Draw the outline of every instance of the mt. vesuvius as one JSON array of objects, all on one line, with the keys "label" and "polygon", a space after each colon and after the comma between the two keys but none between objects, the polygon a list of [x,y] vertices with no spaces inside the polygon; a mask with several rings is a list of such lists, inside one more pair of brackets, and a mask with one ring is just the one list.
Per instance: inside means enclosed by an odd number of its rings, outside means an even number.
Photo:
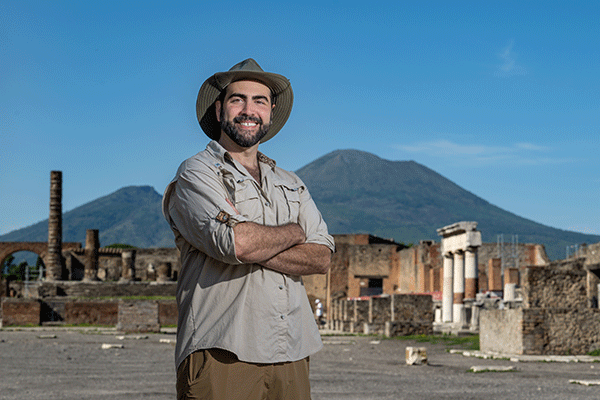
[{"label": "mt. vesuvius", "polygon": [[[539,243],[545,245],[548,256],[552,259],[564,258],[566,246],[577,244],[600,242],[600,236],[566,231],[548,227],[505,211],[470,193],[434,171],[413,161],[388,161],[366,152],[355,150],[338,150],[323,156],[295,172],[303,179],[333,234],[368,233],[406,243],[416,243],[420,240],[439,240],[436,229],[460,221],[476,221],[484,242],[496,242],[497,235],[518,235],[519,243]],[[150,186],[129,186],[76,208],[63,214],[63,242],[85,242],[86,229],[99,229],[101,246],[117,243],[125,243],[140,247],[174,247],[173,236],[161,212],[161,195]],[[47,241],[48,223],[47,220],[0,236],[0,241]]]}]

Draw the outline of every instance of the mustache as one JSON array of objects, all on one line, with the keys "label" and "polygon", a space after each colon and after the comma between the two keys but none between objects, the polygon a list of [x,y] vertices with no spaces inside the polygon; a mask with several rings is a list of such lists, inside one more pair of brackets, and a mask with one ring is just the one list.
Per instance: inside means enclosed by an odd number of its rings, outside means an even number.
[{"label": "mustache", "polygon": [[261,124],[263,124],[262,118],[250,116],[248,115],[243,114],[232,119],[234,123],[252,122],[263,125]]}]

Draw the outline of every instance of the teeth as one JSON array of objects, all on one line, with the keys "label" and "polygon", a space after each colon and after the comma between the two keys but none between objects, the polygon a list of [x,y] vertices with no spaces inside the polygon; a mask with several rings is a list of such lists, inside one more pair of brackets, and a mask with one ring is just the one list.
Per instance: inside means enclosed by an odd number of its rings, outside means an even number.
[{"label": "teeth", "polygon": [[245,126],[249,127],[254,126],[256,126],[256,123],[248,122],[243,122],[242,125]]}]

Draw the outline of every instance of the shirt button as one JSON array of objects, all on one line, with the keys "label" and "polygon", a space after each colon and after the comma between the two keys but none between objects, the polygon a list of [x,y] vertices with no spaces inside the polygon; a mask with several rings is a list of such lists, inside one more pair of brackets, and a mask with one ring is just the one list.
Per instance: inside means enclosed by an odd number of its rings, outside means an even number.
[{"label": "shirt button", "polygon": [[278,288],[281,290],[283,290],[284,286],[283,288],[283,285],[279,285]]},{"label": "shirt button", "polygon": [[284,317],[286,316],[282,315],[280,316],[281,320],[284,320],[286,318]]},{"label": "shirt button", "polygon": [[265,202],[265,206],[268,207],[272,206],[271,205],[270,202]]}]

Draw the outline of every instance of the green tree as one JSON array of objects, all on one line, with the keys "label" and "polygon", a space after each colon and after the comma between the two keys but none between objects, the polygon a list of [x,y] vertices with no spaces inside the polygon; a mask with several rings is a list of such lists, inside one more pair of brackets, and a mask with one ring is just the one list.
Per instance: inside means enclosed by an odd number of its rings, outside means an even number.
[{"label": "green tree", "polygon": [[[3,260],[0,269],[1,273],[4,279],[18,281],[24,281],[28,278],[31,280],[37,278],[39,274],[40,270],[44,265],[42,260],[39,256],[35,266],[29,266],[27,261],[23,261],[18,264],[14,264],[15,258],[12,254]],[[29,269],[29,277],[26,275]]]}]

